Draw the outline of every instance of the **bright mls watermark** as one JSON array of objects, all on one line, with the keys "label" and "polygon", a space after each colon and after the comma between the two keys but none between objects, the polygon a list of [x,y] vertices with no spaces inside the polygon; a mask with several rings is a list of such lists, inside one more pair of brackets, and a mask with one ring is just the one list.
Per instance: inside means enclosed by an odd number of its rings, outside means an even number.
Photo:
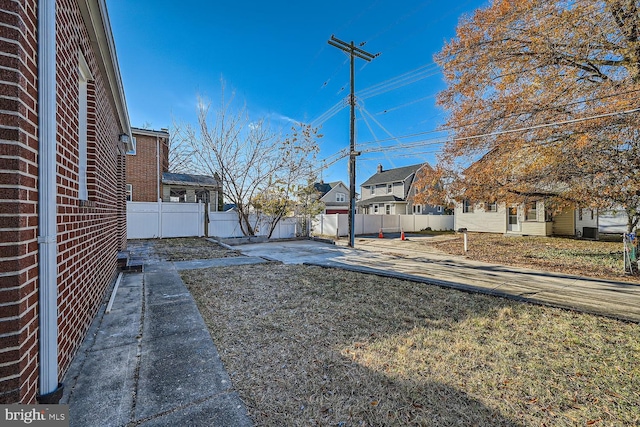
[{"label": "bright mls watermark", "polygon": [[61,427],[69,427],[69,405],[0,405],[0,426],[23,426],[27,425],[32,426]]}]

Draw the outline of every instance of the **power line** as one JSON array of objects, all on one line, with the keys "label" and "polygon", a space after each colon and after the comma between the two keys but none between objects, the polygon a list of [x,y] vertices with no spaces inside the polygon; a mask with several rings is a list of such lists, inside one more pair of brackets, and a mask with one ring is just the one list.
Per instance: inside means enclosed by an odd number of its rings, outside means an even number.
[{"label": "power line", "polygon": [[[361,154],[369,153],[373,153],[389,151],[396,151],[402,149],[407,149],[442,144],[447,141],[461,141],[480,138],[520,132],[537,129],[555,126],[578,123],[586,121],[609,117],[620,115],[626,115],[640,112],[640,108],[620,111],[600,114],[581,118],[542,124],[512,129],[454,138],[433,138],[427,139],[389,146],[381,146],[377,148],[372,148],[361,150]],[[366,143],[361,145],[370,145],[385,141],[401,139],[410,136],[403,136]],[[414,136],[425,134],[425,132],[411,135]],[[329,156],[332,157],[336,154]]]}]

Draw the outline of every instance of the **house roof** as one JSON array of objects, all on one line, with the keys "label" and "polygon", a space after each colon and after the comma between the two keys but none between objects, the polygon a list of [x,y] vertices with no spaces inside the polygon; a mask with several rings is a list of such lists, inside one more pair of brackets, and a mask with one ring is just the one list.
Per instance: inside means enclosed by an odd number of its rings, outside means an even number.
[{"label": "house roof", "polygon": [[392,169],[376,173],[361,185],[365,186],[388,183],[396,182],[405,180],[419,169],[427,163],[422,163],[420,164]]},{"label": "house roof", "polygon": [[355,204],[360,206],[364,206],[377,203],[390,202],[406,202],[405,200],[399,197],[390,194],[386,195],[383,195],[370,198],[359,201]]},{"label": "house roof", "polygon": [[335,181],[337,182],[327,183],[322,182],[313,184],[315,190],[319,192],[323,196],[334,188],[340,185],[345,185],[340,181]]},{"label": "house roof", "polygon": [[170,136],[169,133],[167,129],[156,130],[150,129],[146,129],[134,127],[131,127],[132,135],[142,135],[155,137],[156,136],[167,138],[171,137]]},{"label": "house roof", "polygon": [[162,183],[166,184],[194,186],[219,187],[219,182],[214,178],[210,176],[176,173],[164,172],[162,175]]}]

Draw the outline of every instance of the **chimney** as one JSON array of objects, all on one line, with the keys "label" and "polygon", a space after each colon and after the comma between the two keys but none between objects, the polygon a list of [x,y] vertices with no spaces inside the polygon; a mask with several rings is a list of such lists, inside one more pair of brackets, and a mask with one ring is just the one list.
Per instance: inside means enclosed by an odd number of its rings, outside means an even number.
[{"label": "chimney", "polygon": [[381,173],[383,172],[383,168],[382,164],[379,164],[377,168],[377,173]]}]

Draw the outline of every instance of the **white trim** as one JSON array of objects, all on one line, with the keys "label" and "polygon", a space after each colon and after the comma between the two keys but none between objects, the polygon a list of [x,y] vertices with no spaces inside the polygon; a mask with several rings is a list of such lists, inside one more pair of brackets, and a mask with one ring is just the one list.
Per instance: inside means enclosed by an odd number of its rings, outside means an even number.
[{"label": "white trim", "polygon": [[[107,92],[111,94],[110,98],[117,113],[121,129],[126,135],[131,135],[131,129],[124,91],[117,58],[114,39],[112,34],[105,0],[80,0],[78,4],[91,41],[93,50],[96,52],[97,64],[101,74],[104,78]],[[132,149],[130,141],[125,151],[129,151]]]}]

